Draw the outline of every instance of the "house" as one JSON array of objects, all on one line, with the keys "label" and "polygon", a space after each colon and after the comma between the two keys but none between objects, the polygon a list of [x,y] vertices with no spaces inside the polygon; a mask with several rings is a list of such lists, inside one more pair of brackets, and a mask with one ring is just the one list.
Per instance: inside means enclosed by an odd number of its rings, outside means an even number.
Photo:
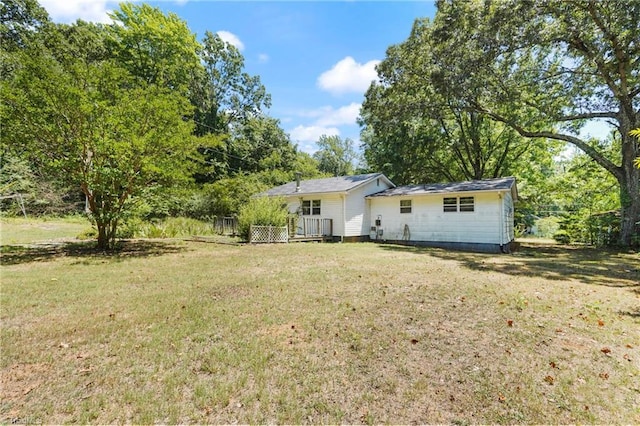
[{"label": "house", "polygon": [[439,184],[413,185],[397,187],[381,173],[368,174],[291,182],[271,189],[262,195],[285,197],[290,213],[297,214],[297,219],[290,226],[290,233],[294,239],[332,239],[342,241],[358,241],[375,240],[402,244],[419,245],[487,252],[510,252],[514,239],[514,204],[517,199],[517,189],[514,177]]},{"label": "house", "polygon": [[359,175],[307,180],[291,182],[271,189],[262,194],[269,196],[280,196],[285,198],[290,212],[298,214],[298,222],[294,224],[295,232],[289,232],[299,239],[304,238],[329,237],[341,241],[360,241],[369,239],[370,231],[370,213],[367,205],[366,196],[395,187],[393,183],[381,173],[372,173]]},{"label": "house", "polygon": [[514,176],[503,178],[440,184],[416,185],[396,187],[368,195],[369,215],[372,219],[370,238],[383,241],[487,252],[510,252],[514,238],[514,203],[517,199],[517,190]]}]

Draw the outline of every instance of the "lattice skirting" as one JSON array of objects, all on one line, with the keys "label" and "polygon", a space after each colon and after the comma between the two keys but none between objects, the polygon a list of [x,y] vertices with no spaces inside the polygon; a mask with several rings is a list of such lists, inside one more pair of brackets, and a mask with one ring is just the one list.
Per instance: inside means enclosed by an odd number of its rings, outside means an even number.
[{"label": "lattice skirting", "polygon": [[250,228],[250,243],[287,243],[289,238],[288,231],[288,227],[264,226],[252,225]]}]

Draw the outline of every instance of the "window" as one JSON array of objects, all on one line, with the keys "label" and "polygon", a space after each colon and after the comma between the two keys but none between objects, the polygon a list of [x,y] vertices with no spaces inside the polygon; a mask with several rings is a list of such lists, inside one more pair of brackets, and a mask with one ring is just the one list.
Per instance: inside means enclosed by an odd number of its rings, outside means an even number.
[{"label": "window", "polygon": [[443,200],[443,211],[446,212],[457,212],[457,198],[455,197],[445,197]]},{"label": "window", "polygon": [[474,208],[475,202],[473,195],[472,197],[459,197],[461,198],[453,197],[445,197],[443,200],[443,212],[474,212]]},{"label": "window", "polygon": [[474,210],[474,197],[460,197],[459,202],[459,211],[462,212],[473,212]]},{"label": "window", "polygon": [[400,200],[400,213],[411,213],[412,211],[412,200]]},{"label": "window", "polygon": [[321,213],[321,200],[303,200],[302,203],[302,214],[305,215],[320,215]]}]

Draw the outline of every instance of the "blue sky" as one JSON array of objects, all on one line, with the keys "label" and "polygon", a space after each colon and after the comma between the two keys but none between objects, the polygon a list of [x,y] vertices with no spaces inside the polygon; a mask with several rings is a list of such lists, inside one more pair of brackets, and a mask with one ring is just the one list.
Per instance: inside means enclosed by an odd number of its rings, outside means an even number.
[{"label": "blue sky", "polygon": [[[408,37],[414,20],[419,17],[434,16],[436,7],[433,1],[368,1],[251,1],[210,1],[181,0],[177,1],[147,1],[165,12],[172,12],[184,19],[200,41],[206,31],[214,32],[240,49],[245,58],[245,70],[252,75],[259,75],[268,92],[272,94],[272,106],[268,112],[270,116],[279,119],[282,127],[301,150],[312,153],[319,135],[325,134],[351,138],[359,145],[359,128],[356,121],[364,93],[372,80],[376,78],[375,65],[384,58],[387,47],[402,42]],[[39,0],[55,22],[72,22],[80,18],[88,21],[109,22],[106,12],[118,8],[118,3],[107,0]]]}]

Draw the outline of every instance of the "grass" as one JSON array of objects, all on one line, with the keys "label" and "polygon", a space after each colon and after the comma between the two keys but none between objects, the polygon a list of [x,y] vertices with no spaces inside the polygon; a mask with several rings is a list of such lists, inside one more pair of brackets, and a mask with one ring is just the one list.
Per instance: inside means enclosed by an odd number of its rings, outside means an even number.
[{"label": "grass", "polygon": [[0,218],[0,241],[3,246],[9,245],[30,244],[45,241],[54,241],[67,240],[74,237],[91,227],[89,220],[85,217],[81,216],[73,216],[63,218],[27,219],[20,217],[4,217]]},{"label": "grass", "polygon": [[49,250],[26,248],[3,253],[1,304],[1,383],[0,422],[45,423],[640,423],[640,266],[638,254],[530,244],[514,255],[491,255],[373,244],[226,245],[170,240],[163,242],[128,242],[115,254],[103,255],[80,243]]}]

